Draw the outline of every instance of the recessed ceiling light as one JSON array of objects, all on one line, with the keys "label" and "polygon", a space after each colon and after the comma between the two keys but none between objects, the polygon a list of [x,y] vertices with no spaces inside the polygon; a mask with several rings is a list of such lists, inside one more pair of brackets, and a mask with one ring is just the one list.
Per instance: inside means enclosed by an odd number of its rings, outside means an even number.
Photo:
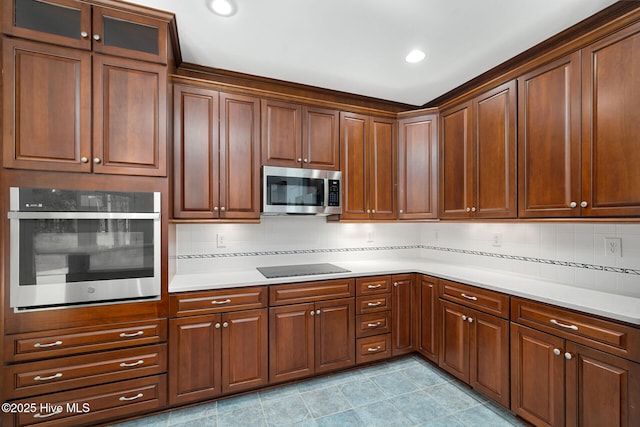
[{"label": "recessed ceiling light", "polygon": [[227,17],[232,15],[236,12],[236,8],[232,0],[206,0],[206,4],[208,8],[216,14],[220,16]]},{"label": "recessed ceiling light", "polygon": [[413,49],[415,50],[410,51],[405,58],[406,61],[410,63],[416,63],[421,61],[424,60],[425,56],[426,56],[424,52],[418,49]]}]

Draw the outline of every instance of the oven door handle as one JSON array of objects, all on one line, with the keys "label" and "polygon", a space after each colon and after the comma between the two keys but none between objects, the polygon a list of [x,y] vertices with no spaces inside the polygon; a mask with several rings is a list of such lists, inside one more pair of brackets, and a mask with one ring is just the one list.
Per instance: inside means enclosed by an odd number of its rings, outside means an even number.
[{"label": "oven door handle", "polygon": [[16,219],[20,220],[25,219],[54,219],[77,220],[125,219],[134,219],[139,220],[151,219],[153,220],[160,219],[160,213],[156,212],[150,213],[135,213],[113,212],[22,212],[10,211],[8,214],[8,220]]}]

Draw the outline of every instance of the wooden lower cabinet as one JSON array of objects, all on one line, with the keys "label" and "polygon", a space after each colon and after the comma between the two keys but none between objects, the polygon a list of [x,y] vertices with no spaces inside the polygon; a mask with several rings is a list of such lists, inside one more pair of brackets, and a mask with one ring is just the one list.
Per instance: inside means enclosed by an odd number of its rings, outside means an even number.
[{"label": "wooden lower cabinet", "polygon": [[417,291],[416,304],[418,307],[417,319],[418,323],[418,330],[417,349],[420,354],[432,361],[438,363],[438,333],[437,322],[438,316],[437,314],[438,302],[437,279],[427,276],[421,275],[416,277],[417,287]]},{"label": "wooden lower cabinet", "polygon": [[392,317],[393,321],[392,336],[392,353],[394,356],[413,352],[415,349],[415,334],[416,326],[414,323],[415,300],[414,281],[414,275],[410,274],[392,276]]},{"label": "wooden lower cabinet", "polygon": [[283,306],[270,308],[269,343],[269,362],[270,382],[280,382],[355,365],[355,305],[353,297],[341,299]]},{"label": "wooden lower cabinet", "polygon": [[640,425],[640,364],[521,325],[511,323],[512,409],[515,413],[536,426],[613,426],[628,427]]},{"label": "wooden lower cabinet", "polygon": [[439,366],[443,369],[504,406],[509,406],[509,324],[508,320],[467,308],[457,304],[442,300],[440,304],[440,323],[442,327],[442,334],[439,353]]},{"label": "wooden lower cabinet", "polygon": [[203,316],[188,317],[170,320],[169,391],[169,404],[177,404],[196,401],[214,397],[218,395],[254,388],[268,384],[268,342],[267,338],[268,328],[267,309],[259,309]]}]

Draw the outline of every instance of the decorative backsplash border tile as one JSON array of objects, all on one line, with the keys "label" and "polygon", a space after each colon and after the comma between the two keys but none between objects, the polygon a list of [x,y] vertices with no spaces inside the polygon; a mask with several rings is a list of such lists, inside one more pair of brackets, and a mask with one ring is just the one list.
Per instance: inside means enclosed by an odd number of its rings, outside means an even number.
[{"label": "decorative backsplash border tile", "polygon": [[489,257],[528,262],[594,270],[625,274],[640,275],[640,270],[620,267],[616,267],[576,262],[555,260],[550,259],[497,253],[453,248],[425,245],[396,245],[392,246],[357,247],[347,248],[319,249],[305,249],[262,251],[236,252],[224,253],[202,254],[177,255],[176,259],[208,259],[263,256],[332,253],[382,251],[416,249],[423,249]]}]

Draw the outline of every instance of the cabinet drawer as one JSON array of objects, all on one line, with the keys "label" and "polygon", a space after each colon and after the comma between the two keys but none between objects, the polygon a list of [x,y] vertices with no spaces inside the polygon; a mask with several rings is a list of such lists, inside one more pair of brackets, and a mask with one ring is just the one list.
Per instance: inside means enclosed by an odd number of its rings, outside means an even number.
[{"label": "cabinet drawer", "polygon": [[156,410],[166,405],[166,374],[138,379],[120,382],[46,395],[29,399],[29,403],[34,403],[37,411],[15,415],[14,421],[16,426],[66,426],[95,425],[107,420],[129,416],[139,413]]},{"label": "cabinet drawer", "polygon": [[376,294],[382,293],[391,292],[391,276],[377,276],[375,277],[365,277],[356,279],[356,296]]},{"label": "cabinet drawer", "polygon": [[28,333],[5,336],[5,362],[10,363],[56,357],[97,351],[131,347],[135,346],[165,342],[167,338],[167,323],[165,318],[151,321],[105,325],[94,327],[87,327]]},{"label": "cabinet drawer", "polygon": [[439,280],[439,289],[440,297],[466,306],[472,308],[507,319],[509,318],[509,297],[508,295],[455,282]]},{"label": "cabinet drawer", "polygon": [[391,311],[384,311],[384,312],[361,315],[356,317],[356,334],[357,338],[388,333],[391,333]]},{"label": "cabinet drawer", "polygon": [[364,297],[356,297],[356,314],[363,314],[391,310],[391,294],[381,294],[379,295],[375,295]]},{"label": "cabinet drawer", "polygon": [[392,354],[391,349],[391,334],[385,334],[375,336],[357,339],[356,350],[356,363],[360,364],[376,360],[385,359],[391,357]]},{"label": "cabinet drawer", "polygon": [[640,329],[604,320],[584,314],[573,312],[559,307],[555,307],[531,301],[512,298],[512,321],[554,334],[574,341],[636,361],[640,361]]},{"label": "cabinet drawer", "polygon": [[51,360],[25,363],[5,367],[5,379],[7,398],[12,399],[35,395],[60,391],[146,376],[165,373],[167,365],[167,353],[166,344],[157,345],[68,357]]},{"label": "cabinet drawer", "polygon": [[271,306],[276,306],[297,303],[310,302],[351,297],[355,294],[355,279],[343,279],[337,280],[278,285],[269,287],[269,302]]},{"label": "cabinet drawer", "polygon": [[267,292],[266,287],[252,287],[250,288],[237,288],[203,292],[179,294],[170,295],[170,313],[171,317],[177,317],[244,310],[267,307]]}]

